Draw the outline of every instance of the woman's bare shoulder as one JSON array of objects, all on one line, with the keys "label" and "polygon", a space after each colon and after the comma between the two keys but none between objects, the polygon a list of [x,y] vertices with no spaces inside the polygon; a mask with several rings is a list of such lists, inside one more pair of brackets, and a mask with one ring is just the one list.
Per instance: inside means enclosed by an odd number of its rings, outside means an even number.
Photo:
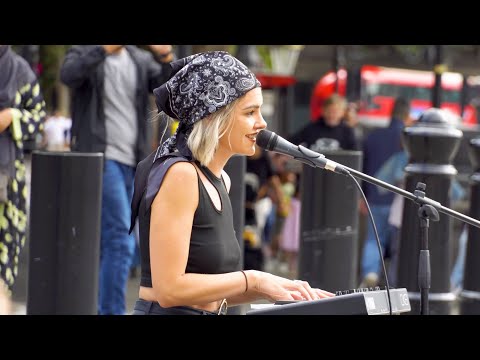
[{"label": "woman's bare shoulder", "polygon": [[159,192],[154,201],[154,203],[159,203],[159,197],[166,203],[174,203],[179,207],[188,204],[198,201],[198,188],[197,184],[198,180],[197,174],[193,164],[186,162],[177,162],[168,169]]}]

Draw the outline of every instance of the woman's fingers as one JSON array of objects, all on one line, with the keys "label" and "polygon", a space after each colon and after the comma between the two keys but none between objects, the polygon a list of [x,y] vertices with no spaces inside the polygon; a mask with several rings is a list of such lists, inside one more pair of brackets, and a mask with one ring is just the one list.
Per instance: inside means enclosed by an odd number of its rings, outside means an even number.
[{"label": "woman's fingers", "polygon": [[299,291],[293,290],[295,291],[290,291],[290,295],[292,298],[292,300],[303,300],[304,298],[301,292]]},{"label": "woman's fingers", "polygon": [[293,280],[296,285],[298,290],[302,295],[303,300],[315,300],[324,298],[333,297],[335,296],[335,294],[328,291],[316,288],[312,288],[307,281],[299,280]]},{"label": "woman's fingers", "polygon": [[335,294],[324,290],[318,289],[314,289],[317,294],[320,297],[318,298],[323,298],[334,297],[335,295]]},{"label": "woman's fingers", "polygon": [[315,300],[320,298],[314,290],[315,289],[312,289],[307,281],[297,280],[295,280],[295,282],[305,289],[308,295],[306,298],[306,300]]}]

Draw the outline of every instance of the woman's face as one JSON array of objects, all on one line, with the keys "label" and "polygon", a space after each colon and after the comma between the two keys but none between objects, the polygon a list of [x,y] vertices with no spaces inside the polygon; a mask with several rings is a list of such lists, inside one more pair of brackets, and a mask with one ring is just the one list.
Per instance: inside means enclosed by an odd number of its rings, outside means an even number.
[{"label": "woman's face", "polygon": [[235,107],[231,127],[226,131],[225,135],[220,138],[219,142],[219,146],[236,154],[240,154],[250,156],[255,153],[256,136],[260,130],[264,129],[267,125],[261,114],[260,109],[263,103],[263,98],[261,88],[254,88],[239,99]]},{"label": "woman's face", "polygon": [[340,103],[334,103],[324,108],[324,119],[326,124],[332,127],[338,126],[340,123],[345,113],[345,107]]}]

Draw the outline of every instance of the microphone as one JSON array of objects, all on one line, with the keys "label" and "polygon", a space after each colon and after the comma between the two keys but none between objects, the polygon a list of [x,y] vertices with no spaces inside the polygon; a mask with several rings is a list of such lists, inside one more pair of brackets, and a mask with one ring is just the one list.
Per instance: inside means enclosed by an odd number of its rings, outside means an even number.
[{"label": "microphone", "polygon": [[256,138],[257,145],[266,150],[275,152],[290,156],[299,161],[313,167],[317,167],[331,171],[343,175],[350,175],[349,171],[337,163],[327,159],[324,155],[311,150],[301,145],[295,145],[271,131],[267,130],[261,130]]}]

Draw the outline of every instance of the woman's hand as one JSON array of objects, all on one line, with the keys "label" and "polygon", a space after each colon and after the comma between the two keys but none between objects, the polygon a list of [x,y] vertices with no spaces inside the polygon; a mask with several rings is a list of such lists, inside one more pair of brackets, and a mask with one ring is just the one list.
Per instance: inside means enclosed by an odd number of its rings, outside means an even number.
[{"label": "woman's hand", "polygon": [[171,45],[148,45],[150,49],[154,52],[158,59],[162,62],[171,62],[173,59],[173,49]]},{"label": "woman's hand", "polygon": [[13,117],[12,111],[11,108],[5,108],[7,109],[0,110],[0,133],[1,133],[7,129],[10,125],[12,121]]},{"label": "woman's hand", "polygon": [[259,296],[273,302],[281,300],[316,300],[335,296],[334,294],[327,291],[311,287],[308,282],[300,280],[291,280],[268,273],[250,270],[245,272],[249,275],[250,282],[250,273],[254,279],[251,291],[257,292]]},{"label": "woman's hand", "polygon": [[108,54],[112,54],[117,52],[125,45],[103,45],[103,49],[104,48],[106,53]]}]

